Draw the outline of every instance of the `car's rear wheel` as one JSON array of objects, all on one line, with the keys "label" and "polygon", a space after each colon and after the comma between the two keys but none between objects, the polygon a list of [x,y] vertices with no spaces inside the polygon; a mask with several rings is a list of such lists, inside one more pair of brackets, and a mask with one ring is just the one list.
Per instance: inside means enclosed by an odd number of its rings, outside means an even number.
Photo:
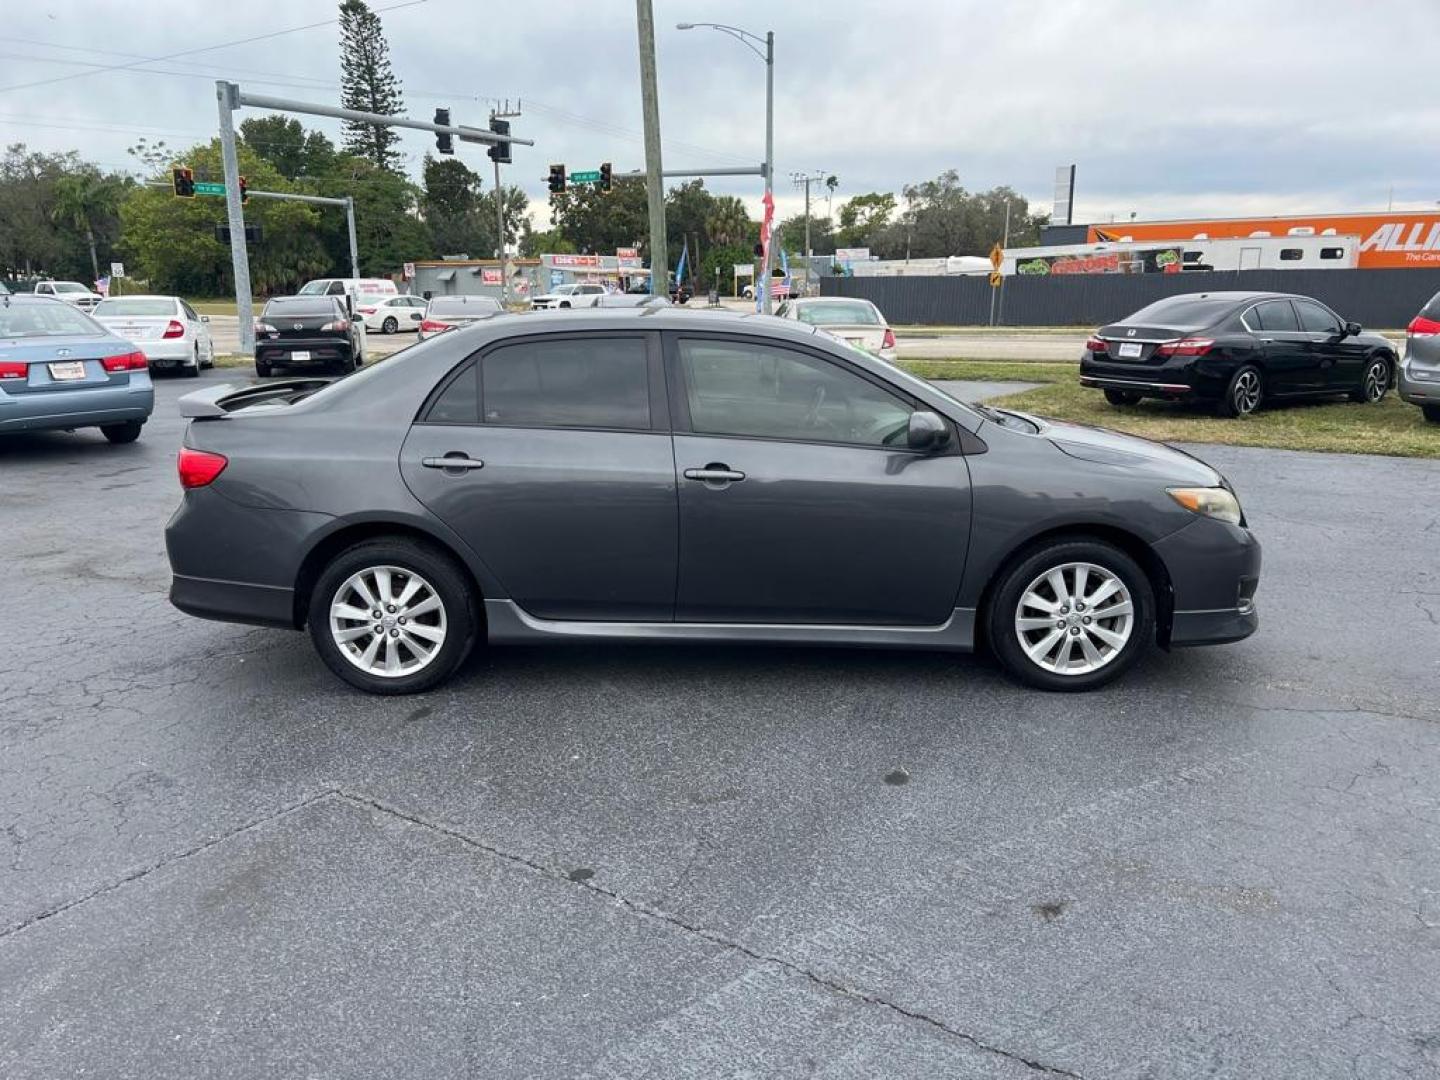
[{"label": "car's rear wheel", "polygon": [[479,623],[473,591],[462,568],[440,551],[404,538],[366,541],[344,551],[324,569],[311,595],[308,618],[309,630],[318,653],[333,672],[356,687],[376,694],[407,694],[431,689],[449,678],[471,651]]},{"label": "car's rear wheel", "polygon": [[1428,421],[1434,423],[1440,423],[1440,405],[1421,405],[1423,418]]},{"label": "car's rear wheel", "polygon": [[398,330],[398,322],[396,318],[392,316],[387,318],[382,322],[381,333],[388,335],[395,334]]},{"label": "car's rear wheel", "polygon": [[257,377],[265,378],[270,376],[272,372],[272,366],[267,362],[257,360],[255,364],[255,369]]},{"label": "car's rear wheel", "polygon": [[1360,387],[1350,393],[1351,400],[1362,403],[1378,403],[1385,397],[1391,382],[1391,368],[1389,360],[1382,356],[1373,358],[1367,362]]},{"label": "car's rear wheel", "polygon": [[1096,688],[1120,676],[1136,662],[1154,637],[1155,605],[1152,586],[1143,570],[1122,549],[1098,540],[1060,540],[1033,551],[1010,566],[999,581],[988,608],[986,627],[991,647],[1008,672],[1031,685],[1045,690],[1074,691]]},{"label": "car's rear wheel", "polygon": [[100,429],[105,438],[112,444],[126,444],[135,442],[140,435],[143,427],[143,421],[128,421],[120,423],[107,425],[102,425]]},{"label": "car's rear wheel", "polygon": [[200,349],[197,342],[194,350],[193,359],[193,366],[183,368],[184,374],[188,377],[198,377],[201,369],[201,362]]},{"label": "car's rear wheel", "polygon": [[1134,392],[1115,389],[1106,389],[1103,394],[1108,403],[1115,406],[1125,406],[1137,404],[1141,399],[1141,395]]},{"label": "car's rear wheel", "polygon": [[1233,418],[1249,416],[1259,409],[1264,399],[1264,379],[1259,369],[1252,365],[1244,365],[1237,370],[1230,379],[1219,405],[1222,415]]}]

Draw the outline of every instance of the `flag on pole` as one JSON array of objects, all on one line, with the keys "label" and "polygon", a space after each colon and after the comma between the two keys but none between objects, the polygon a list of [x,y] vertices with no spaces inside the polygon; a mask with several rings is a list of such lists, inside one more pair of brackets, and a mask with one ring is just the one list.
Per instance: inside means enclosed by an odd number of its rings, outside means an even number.
[{"label": "flag on pole", "polygon": [[780,252],[780,260],[783,276],[783,280],[788,293],[792,285],[791,272],[786,251],[782,246]]},{"label": "flag on pole", "polygon": [[688,237],[686,237],[682,248],[682,252],[675,271],[677,289],[683,284],[686,265],[688,257]]},{"label": "flag on pole", "polygon": [[[764,210],[760,232],[762,251],[760,276],[765,277],[766,259],[772,239],[772,230],[774,211],[773,195],[767,191],[762,200]],[[756,310],[763,311],[765,299],[769,296],[770,282],[765,280],[759,282],[755,290]]]}]

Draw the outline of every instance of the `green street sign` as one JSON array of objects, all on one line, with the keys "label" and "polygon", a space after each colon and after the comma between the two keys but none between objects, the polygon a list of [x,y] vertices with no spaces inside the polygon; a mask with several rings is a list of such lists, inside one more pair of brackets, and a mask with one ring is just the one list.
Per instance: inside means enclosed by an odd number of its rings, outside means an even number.
[{"label": "green street sign", "polygon": [[[569,181],[572,183],[598,183],[601,179],[601,173],[597,170],[573,172],[569,173]],[[196,185],[198,191],[200,186]]]},{"label": "green street sign", "polygon": [[205,182],[194,182],[194,191],[197,196],[201,195],[212,196],[224,196],[226,193],[226,187],[224,183]]}]

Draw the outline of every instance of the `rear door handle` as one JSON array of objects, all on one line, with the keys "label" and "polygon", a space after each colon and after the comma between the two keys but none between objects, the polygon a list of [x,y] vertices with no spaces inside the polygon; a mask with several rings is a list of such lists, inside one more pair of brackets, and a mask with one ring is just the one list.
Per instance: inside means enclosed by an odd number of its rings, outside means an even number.
[{"label": "rear door handle", "polygon": [[484,468],[484,460],[474,459],[461,452],[451,452],[442,457],[429,457],[423,458],[421,464],[428,468],[447,470],[472,470]]},{"label": "rear door handle", "polygon": [[686,479],[707,482],[718,482],[722,483],[744,481],[745,473],[730,469],[727,465],[712,463],[703,468],[692,468],[684,470],[683,475]]}]

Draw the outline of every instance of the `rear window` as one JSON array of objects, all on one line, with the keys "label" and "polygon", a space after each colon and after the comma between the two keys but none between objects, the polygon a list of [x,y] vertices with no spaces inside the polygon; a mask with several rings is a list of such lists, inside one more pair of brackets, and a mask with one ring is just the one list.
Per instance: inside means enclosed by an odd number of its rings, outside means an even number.
[{"label": "rear window", "polygon": [[263,314],[267,316],[273,314],[292,316],[309,316],[330,315],[336,310],[334,301],[327,298],[292,297],[275,299],[267,302]]},{"label": "rear window", "polygon": [[175,315],[175,302],[168,299],[140,298],[123,298],[103,301],[95,307],[93,314],[97,316],[132,316],[136,317],[171,316]]},{"label": "rear window", "polygon": [[427,314],[440,318],[451,317],[455,318],[466,317],[478,318],[502,310],[498,301],[489,297],[441,298],[432,300]]},{"label": "rear window", "polygon": [[59,336],[107,336],[105,329],[70,305],[51,300],[25,303],[0,304],[0,339],[17,339]]},{"label": "rear window", "polygon": [[796,315],[799,321],[815,326],[854,325],[881,325],[877,312],[870,304],[857,302],[826,302],[811,304],[800,304],[796,306]]},{"label": "rear window", "polygon": [[1138,311],[1122,322],[1127,325],[1168,327],[1175,328],[1204,328],[1221,320],[1235,305],[1233,300],[1191,296],[1181,296],[1158,301]]}]

